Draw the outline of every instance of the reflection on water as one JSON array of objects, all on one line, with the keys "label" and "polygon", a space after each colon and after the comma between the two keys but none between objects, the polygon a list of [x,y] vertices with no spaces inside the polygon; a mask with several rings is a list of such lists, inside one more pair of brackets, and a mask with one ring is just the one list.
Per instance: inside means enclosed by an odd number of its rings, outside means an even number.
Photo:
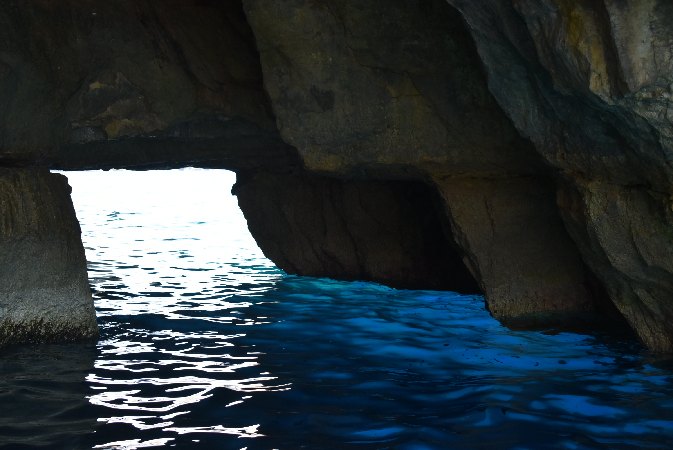
[{"label": "reflection on water", "polygon": [[[98,174],[70,174],[74,190],[74,198],[82,224],[89,268],[102,334],[98,347],[100,355],[86,380],[94,391],[89,397],[90,403],[99,408],[95,448],[135,448],[176,444],[181,448],[189,444],[226,448],[244,438],[263,437],[256,416],[239,416],[236,407],[256,394],[286,391],[291,387],[268,372],[260,363],[261,351],[241,342],[250,328],[270,323],[265,318],[257,316],[253,308],[283,275],[263,256],[250,236],[234,198],[229,193],[234,178],[230,173],[187,170],[178,172],[118,173],[110,181]],[[78,180],[85,184],[108,182],[108,186],[96,186],[97,196],[89,189],[77,191]],[[120,194],[119,184],[129,190],[131,199]]]},{"label": "reflection on water", "polygon": [[130,173],[122,172],[69,174],[82,227],[102,335],[97,347],[75,346],[20,347],[0,355],[0,443],[51,448],[104,448],[309,449],[380,448],[419,449],[476,448],[521,449],[666,448],[673,439],[673,372],[661,362],[649,361],[637,346],[596,336],[507,331],[487,315],[481,298],[443,292],[395,290],[369,283],[349,283],[284,275],[264,258],[249,235],[229,191],[232,175],[216,171],[187,170],[166,172]]}]

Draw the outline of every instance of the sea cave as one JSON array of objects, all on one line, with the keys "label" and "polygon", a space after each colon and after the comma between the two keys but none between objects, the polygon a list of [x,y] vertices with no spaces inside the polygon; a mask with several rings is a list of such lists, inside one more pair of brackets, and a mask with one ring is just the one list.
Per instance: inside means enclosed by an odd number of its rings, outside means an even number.
[{"label": "sea cave", "polygon": [[12,0],[0,4],[0,397],[8,407],[0,416],[0,447],[15,448],[414,448],[663,448],[673,437],[673,302],[673,5],[666,0],[624,1],[402,0],[213,0],[81,1]]}]

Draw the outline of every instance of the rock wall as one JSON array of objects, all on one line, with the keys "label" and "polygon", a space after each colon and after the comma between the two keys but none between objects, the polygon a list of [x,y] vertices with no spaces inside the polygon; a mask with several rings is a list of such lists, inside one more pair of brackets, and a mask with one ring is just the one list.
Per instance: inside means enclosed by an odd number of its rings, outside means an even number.
[{"label": "rock wall", "polygon": [[502,0],[405,2],[287,1],[244,0],[244,7],[258,43],[266,84],[282,138],[297,148],[308,170],[351,177],[392,177],[428,180],[441,192],[455,239],[485,293],[492,313],[506,322],[530,321],[544,324],[601,310],[591,280],[598,280],[616,307],[651,349],[666,351],[673,349],[671,318],[671,157],[673,129],[671,120],[673,8],[666,0],[569,2],[564,0],[526,1]]},{"label": "rock wall", "polygon": [[579,253],[567,233],[555,207],[553,186],[535,178],[519,177],[520,178],[492,179],[465,178],[437,180],[437,184],[444,199],[457,242],[463,250],[476,277],[483,288],[490,312],[507,325],[518,327],[566,326],[594,321],[591,314],[597,312],[598,304],[591,291],[589,279]]},{"label": "rock wall", "polygon": [[[45,214],[58,206],[66,225],[71,210],[43,168],[157,168],[194,166],[227,168],[239,172],[238,195],[251,229],[266,254],[289,272],[380,281],[399,286],[456,288],[483,291],[492,314],[509,325],[546,326],[572,323],[592,317],[596,322],[610,321],[601,291],[653,351],[673,351],[673,188],[673,7],[669,0],[622,1],[514,0],[374,0],[363,2],[340,0],[162,0],[105,2],[100,0],[9,0],[0,5],[0,168],[16,196],[40,193]],[[29,241],[49,249],[53,241],[7,235],[1,251],[7,261]],[[22,271],[11,292],[29,291],[42,282]],[[60,267],[48,279],[68,280],[74,264]],[[77,225],[70,221],[71,231],[55,231],[62,243],[74,240]],[[19,210],[11,209],[4,222],[23,224]]]},{"label": "rock wall", "polygon": [[586,263],[602,282],[614,303],[645,343],[652,349],[666,351],[673,350],[673,335],[671,298],[673,275],[670,256],[673,249],[672,193],[673,119],[671,97],[673,93],[673,4],[665,0],[572,2],[563,0],[474,2],[451,0],[468,22],[480,56],[487,71],[490,91],[521,134],[533,142],[538,153],[559,172],[557,184],[559,210]]},{"label": "rock wall", "polygon": [[352,280],[371,280],[402,288],[449,289],[464,292],[478,292],[478,285],[463,263],[461,255],[453,243],[447,224],[442,221],[442,206],[434,191],[422,183],[405,181],[362,181],[333,179],[304,173],[273,174],[259,173],[240,175],[234,189],[250,230],[267,257],[288,273]]},{"label": "rock wall", "polygon": [[0,347],[7,343],[28,342],[69,341],[96,337],[98,333],[94,308],[88,284],[85,255],[81,240],[80,230],[70,198],[70,189],[64,176],[50,173],[43,169],[0,169]]},{"label": "rock wall", "polygon": [[366,2],[289,0],[285,1],[243,0],[244,8],[255,36],[260,54],[265,83],[283,140],[296,147],[307,169],[314,172],[353,176],[406,177],[424,172],[436,174],[529,173],[539,169],[540,159],[530,144],[522,139],[490,94],[478,55],[461,16],[443,0],[432,0],[421,2],[375,0]]},{"label": "rock wall", "polygon": [[586,287],[587,274],[578,251],[563,226],[557,210],[551,172],[531,144],[520,135],[490,93],[478,53],[461,15],[443,0],[425,1],[422,7],[412,2],[375,0],[362,5],[347,1],[304,1],[272,2],[261,0],[245,0],[244,6],[257,39],[267,86],[283,140],[296,146],[308,170],[345,177],[396,178],[420,180],[442,195],[445,202],[443,216],[450,222],[457,244],[486,296],[491,313],[508,323],[547,326],[589,315],[596,310],[596,303]]},{"label": "rock wall", "polygon": [[43,165],[65,169],[108,168],[160,168],[192,165],[238,169],[266,165],[267,169],[293,161],[294,153],[279,138],[262,84],[262,75],[253,37],[247,24],[239,2],[210,0],[192,1],[170,0],[133,1],[68,0],[56,2],[45,0],[7,0],[0,8],[0,165]]}]

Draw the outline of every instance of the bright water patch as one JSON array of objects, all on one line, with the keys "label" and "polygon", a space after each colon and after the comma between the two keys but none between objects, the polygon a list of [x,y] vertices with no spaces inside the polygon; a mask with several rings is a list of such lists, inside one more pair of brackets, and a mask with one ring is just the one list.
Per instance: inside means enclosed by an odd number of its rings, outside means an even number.
[{"label": "bright water patch", "polygon": [[482,298],[445,292],[396,290],[369,283],[286,276],[265,259],[248,233],[230,190],[234,175],[219,171],[187,170],[163,172],[68,173],[82,229],[102,336],[97,345],[19,346],[0,354],[0,443],[9,448],[82,448],[317,449],[380,448],[413,449],[668,448],[673,440],[673,388],[671,367],[648,359],[637,346],[598,336],[511,331],[502,327],[485,312]]}]

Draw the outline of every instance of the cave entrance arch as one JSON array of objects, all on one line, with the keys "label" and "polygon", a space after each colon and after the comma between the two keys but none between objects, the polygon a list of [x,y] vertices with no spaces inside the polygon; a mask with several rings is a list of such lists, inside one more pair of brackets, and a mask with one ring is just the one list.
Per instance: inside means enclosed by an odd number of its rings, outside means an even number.
[{"label": "cave entrance arch", "polygon": [[120,299],[132,300],[134,296],[161,297],[192,295],[206,284],[212,286],[211,276],[222,277],[224,273],[230,273],[239,282],[254,283],[254,279],[246,274],[246,265],[263,263],[265,269],[273,267],[263,256],[249,232],[244,218],[231,192],[236,174],[225,170],[189,169],[138,172],[125,170],[72,172],[65,173],[72,188],[72,198],[82,231],[82,239],[87,256],[89,278],[95,299],[113,300]]},{"label": "cave entrance arch", "polygon": [[[132,288],[141,295],[161,295],[162,289],[169,289],[175,282],[163,281],[158,264],[173,270],[182,263],[191,262],[184,269],[186,275],[208,270],[191,251],[194,241],[212,239],[211,243],[201,248],[204,264],[236,264],[261,258],[261,250],[280,268],[291,274],[325,276],[339,279],[375,281],[396,287],[419,289],[443,289],[464,292],[478,292],[477,284],[464,265],[450,238],[447,222],[441,218],[441,205],[437,194],[420,181],[346,181],[305,174],[260,172],[241,174],[231,196],[236,176],[230,171],[187,168],[162,171],[100,171],[64,172],[73,188],[72,196],[76,211],[80,217],[91,279],[107,273],[111,283],[101,285],[112,289],[123,288],[115,271],[141,270],[147,283]],[[130,227],[139,228],[148,223],[156,227],[157,221],[163,222],[150,243],[128,231]],[[149,255],[155,264],[134,264]],[[96,246],[103,246],[106,262],[101,261]],[[260,248],[259,254],[244,254]]]}]

